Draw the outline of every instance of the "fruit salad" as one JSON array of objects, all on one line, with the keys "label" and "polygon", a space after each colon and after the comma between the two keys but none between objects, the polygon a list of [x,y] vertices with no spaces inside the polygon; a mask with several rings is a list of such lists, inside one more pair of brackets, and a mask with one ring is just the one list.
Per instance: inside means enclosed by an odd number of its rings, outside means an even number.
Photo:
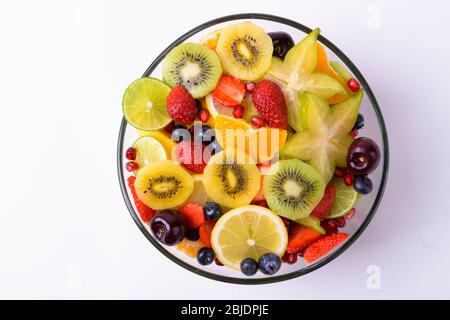
[{"label": "fruit salad", "polygon": [[368,137],[357,137],[364,126],[364,118],[360,111],[364,90],[343,65],[329,60],[325,49],[317,40],[320,31],[316,28],[297,43],[287,32],[274,30],[270,33],[250,21],[230,25],[208,35],[198,43],[184,42],[175,47],[164,57],[161,79],[145,77],[135,80],[126,89],[123,99],[123,114],[129,124],[136,128],[139,137],[127,148],[125,169],[129,172],[128,186],[141,220],[157,240],[166,246],[174,246],[186,254],[186,259],[196,259],[200,265],[206,266],[213,263],[236,270],[246,276],[277,274],[283,264],[313,264],[345,242],[350,236],[341,229],[355,214],[355,203],[374,188],[369,175],[378,167],[381,153],[376,143]]}]

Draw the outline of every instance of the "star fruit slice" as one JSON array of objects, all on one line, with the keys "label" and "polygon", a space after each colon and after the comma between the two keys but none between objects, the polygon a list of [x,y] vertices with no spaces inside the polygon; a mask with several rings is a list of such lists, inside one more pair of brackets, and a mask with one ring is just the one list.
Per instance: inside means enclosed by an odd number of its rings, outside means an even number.
[{"label": "star fruit slice", "polygon": [[287,104],[288,112],[288,120],[289,124],[294,130],[298,132],[303,130],[300,119],[300,113],[302,108],[301,101],[298,97],[299,93],[307,91],[314,93],[324,99],[329,99],[337,94],[348,95],[346,90],[339,81],[328,75],[320,72],[314,72],[317,62],[317,40],[320,30],[317,28],[292,48],[288,52],[284,60],[274,57],[272,59],[272,63],[266,77],[280,85],[283,90]]},{"label": "star fruit slice", "polygon": [[356,93],[342,102],[337,104],[330,108],[326,101],[315,94],[306,92],[302,93],[299,98],[302,105],[305,130],[297,133],[291,137],[280,151],[281,156],[288,158],[296,158],[304,161],[308,161],[319,173],[327,184],[332,178],[336,166],[345,167],[348,149],[353,140],[349,133],[354,125],[358,115],[363,95],[363,89]]}]

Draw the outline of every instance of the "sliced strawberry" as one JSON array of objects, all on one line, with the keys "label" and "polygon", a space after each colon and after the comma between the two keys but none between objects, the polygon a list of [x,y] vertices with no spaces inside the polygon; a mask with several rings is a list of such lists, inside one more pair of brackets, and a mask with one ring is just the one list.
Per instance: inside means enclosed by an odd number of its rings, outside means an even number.
[{"label": "sliced strawberry", "polygon": [[306,263],[311,263],[323,256],[340,244],[350,236],[346,233],[333,233],[318,240],[309,246],[305,251],[304,255],[304,259]]},{"label": "sliced strawberry", "polygon": [[291,223],[290,232],[289,232],[287,249],[286,252],[292,254],[302,251],[306,248],[312,243],[320,238],[321,238],[321,234],[313,230],[302,225],[298,224]]},{"label": "sliced strawberry", "polygon": [[217,86],[212,94],[215,102],[216,102],[224,106],[230,107],[234,107],[240,104],[243,99],[246,92],[245,85],[242,81],[238,79],[228,75],[222,75]]},{"label": "sliced strawberry", "polygon": [[332,185],[328,185],[325,189],[324,195],[320,202],[319,203],[314,209],[311,214],[312,215],[320,219],[324,218],[329,212],[331,208],[336,195],[336,188]]},{"label": "sliced strawberry", "polygon": [[175,154],[176,158],[180,164],[189,170],[196,173],[202,173],[209,159],[210,154],[208,152],[204,152],[206,147],[203,143],[199,142],[191,141],[185,140],[187,141],[182,141],[176,145],[175,150]]},{"label": "sliced strawberry", "polygon": [[213,229],[216,222],[216,221],[209,220],[205,220],[202,225],[201,225],[199,230],[200,240],[206,247],[212,247],[211,244],[211,235],[212,229]]},{"label": "sliced strawberry", "polygon": [[157,212],[151,208],[147,206],[138,198],[134,185],[136,178],[135,176],[130,176],[127,181],[129,187],[132,194],[135,205],[138,212],[141,218],[144,223],[148,223],[153,216]]},{"label": "sliced strawberry", "polygon": [[204,215],[202,207],[196,203],[189,203],[184,205],[178,209],[179,213],[184,217],[187,229],[196,229],[198,228],[203,224],[204,220]]},{"label": "sliced strawberry", "polygon": [[256,203],[266,199],[263,193],[263,185],[264,177],[267,172],[271,166],[272,164],[271,162],[268,162],[257,165],[260,172],[261,177],[260,178],[260,189],[252,201],[252,202]]}]

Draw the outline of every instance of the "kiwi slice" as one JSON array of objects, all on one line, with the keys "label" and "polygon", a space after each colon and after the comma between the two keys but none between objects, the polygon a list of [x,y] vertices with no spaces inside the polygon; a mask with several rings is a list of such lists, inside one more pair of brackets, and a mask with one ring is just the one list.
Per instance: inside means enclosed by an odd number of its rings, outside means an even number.
[{"label": "kiwi slice", "polygon": [[216,51],[220,58],[225,71],[235,77],[243,80],[252,81],[261,78],[267,72],[270,67],[273,48],[272,40],[262,28],[250,22],[243,22],[245,23],[234,24],[222,30],[217,44]]},{"label": "kiwi slice", "polygon": [[260,174],[258,169],[254,162],[249,161],[249,156],[243,152],[238,150],[233,150],[229,151],[223,151],[216,154],[211,158],[204,171],[203,177],[203,181],[208,197],[222,206],[230,208],[235,208],[240,206],[249,204],[258,192],[260,184]]},{"label": "kiwi slice", "polygon": [[288,160],[282,160],[271,166],[263,181],[263,192],[269,207],[280,215],[292,220],[297,220],[308,216],[320,201],[324,194],[325,185],[323,179],[313,167],[297,159],[292,159]]},{"label": "kiwi slice", "polygon": [[193,177],[179,165],[169,159],[151,163],[139,170],[135,183],[135,188],[138,196],[141,201],[148,206],[156,210],[173,208],[183,203],[189,197],[193,190]]},{"label": "kiwi slice", "polygon": [[170,51],[165,58],[163,64],[163,75],[164,81],[172,87],[178,85],[184,86],[194,98],[204,97],[215,88],[222,73],[222,68],[219,58],[215,52],[199,44],[186,42],[179,45]]}]

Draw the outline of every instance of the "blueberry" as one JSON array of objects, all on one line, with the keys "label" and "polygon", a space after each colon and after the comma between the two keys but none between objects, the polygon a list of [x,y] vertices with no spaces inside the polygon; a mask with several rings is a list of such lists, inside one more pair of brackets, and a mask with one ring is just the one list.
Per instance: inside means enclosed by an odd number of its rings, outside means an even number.
[{"label": "blueberry", "polygon": [[189,130],[187,130],[185,126],[181,125],[176,125],[171,135],[171,139],[176,142],[180,142],[184,140],[190,140],[190,134]]},{"label": "blueberry", "polygon": [[206,125],[197,125],[192,128],[193,132],[194,140],[199,141],[205,142],[209,142],[213,141],[215,137],[215,133],[213,129],[210,126]]},{"label": "blueberry", "polygon": [[242,273],[248,276],[254,275],[257,272],[258,268],[258,264],[254,259],[250,258],[246,258],[241,262],[240,267]]},{"label": "blueberry", "polygon": [[197,258],[198,262],[202,265],[208,265],[212,263],[215,259],[215,255],[214,251],[210,248],[206,247],[202,247],[197,254]]},{"label": "blueberry", "polygon": [[365,195],[371,192],[373,188],[373,186],[372,182],[367,176],[361,175],[355,175],[354,178],[353,184],[353,188],[359,193]]},{"label": "blueberry", "polygon": [[185,236],[188,240],[195,241],[199,240],[200,236],[199,235],[199,229],[188,229],[190,230],[186,230]]},{"label": "blueberry", "polygon": [[352,127],[352,131],[354,130],[358,130],[363,128],[364,126],[364,117],[359,113],[357,117],[357,119],[353,128]]},{"label": "blueberry", "polygon": [[281,265],[281,261],[280,257],[272,253],[269,253],[262,255],[259,259],[258,263],[260,271],[265,274],[268,275],[272,275],[274,274],[280,269]]},{"label": "blueberry", "polygon": [[220,206],[217,203],[213,202],[207,202],[203,208],[204,214],[207,220],[215,220],[222,214]]},{"label": "blueberry", "polygon": [[222,149],[222,148],[219,143],[215,140],[214,141],[208,144],[206,148],[211,154],[212,155],[221,151]]}]

